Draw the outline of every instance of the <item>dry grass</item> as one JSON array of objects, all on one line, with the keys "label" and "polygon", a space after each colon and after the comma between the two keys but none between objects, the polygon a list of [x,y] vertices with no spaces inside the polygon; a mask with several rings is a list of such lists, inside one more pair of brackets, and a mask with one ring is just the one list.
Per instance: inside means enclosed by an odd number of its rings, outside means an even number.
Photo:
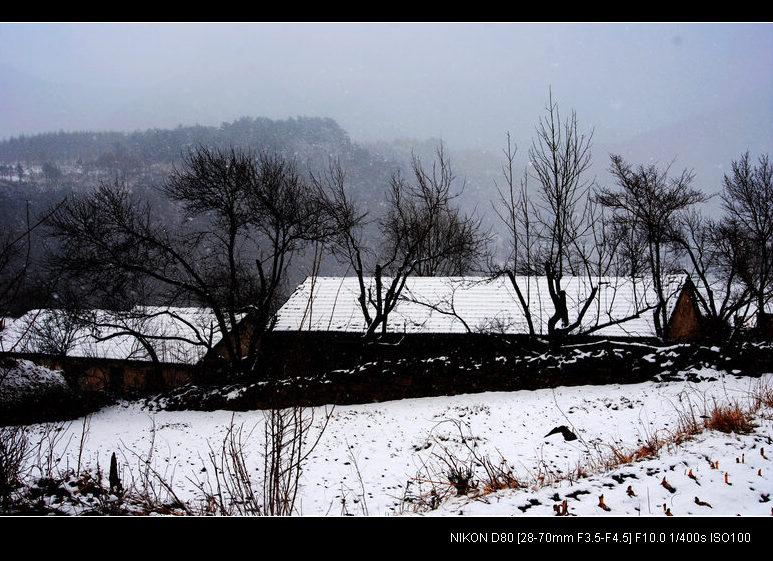
[{"label": "dry grass", "polygon": [[773,388],[769,379],[761,379],[752,390],[750,393],[751,404],[751,410],[762,416],[770,416],[771,412],[773,412]]},{"label": "dry grass", "polygon": [[752,431],[756,426],[751,422],[754,416],[752,412],[748,410],[744,410],[738,403],[723,405],[716,405],[711,411],[705,421],[705,428],[709,430],[714,430],[726,433],[731,433],[746,434]]},{"label": "dry grass", "polygon": [[[115,449],[125,458],[120,468],[112,454],[110,476],[106,478],[97,460],[96,468],[83,468],[83,453],[89,430],[89,420],[84,419],[76,454],[68,453],[74,437],[63,443],[66,432],[63,425],[46,425],[35,441],[25,428],[1,428],[0,433],[0,514],[187,515],[288,515],[296,513],[295,502],[299,481],[305,461],[321,438],[333,411],[328,411],[318,427],[313,427],[313,416],[300,409],[266,412],[266,424],[271,434],[264,447],[265,472],[255,469],[247,456],[250,434],[242,435],[242,427],[231,422],[221,446],[210,450],[209,463],[201,471],[213,475],[214,481],[192,481],[201,494],[190,501],[182,501],[175,492],[174,465],[168,462],[158,471],[154,457],[156,429],[152,424],[148,451],[138,452],[122,444]],[[77,457],[77,468],[60,465],[63,458]],[[253,479],[264,481],[262,489]]]},{"label": "dry grass", "polygon": [[21,485],[26,475],[27,464],[32,452],[26,429],[22,427],[0,427],[0,511],[6,511],[14,500],[14,494]]},{"label": "dry grass", "polygon": [[622,449],[615,445],[610,445],[610,453],[609,460],[604,466],[608,468],[633,463],[642,457],[642,453],[640,450],[628,451]]},{"label": "dry grass", "polygon": [[529,486],[526,482],[519,479],[500,453],[496,461],[480,452],[476,444],[480,439],[470,434],[468,425],[454,419],[443,422],[453,423],[458,431],[458,440],[463,446],[467,453],[465,458],[461,458],[447,443],[451,439],[443,435],[435,436],[435,449],[430,456],[431,464],[424,463],[417,476],[408,482],[400,509],[416,512],[424,512],[438,508],[443,502],[452,498],[465,496],[471,499],[485,499],[489,494],[508,489],[521,489]]},{"label": "dry grass", "polygon": [[496,463],[492,462],[487,456],[481,463],[486,475],[483,481],[483,493],[488,494],[507,489],[521,489],[526,485],[517,478],[512,469],[500,453],[500,461]]},{"label": "dry grass", "polygon": [[430,484],[430,488],[417,495],[407,495],[403,501],[413,503],[413,511],[434,510],[444,501],[456,496],[464,495],[471,499],[484,499],[487,495],[504,490],[538,489],[552,486],[562,480],[575,481],[612,470],[621,466],[657,457],[664,448],[672,450],[707,430],[714,430],[726,433],[747,434],[755,428],[754,417],[770,415],[773,408],[773,388],[765,381],[760,383],[750,392],[747,407],[738,401],[731,400],[724,404],[704,400],[700,406],[696,406],[686,397],[678,411],[678,421],[675,428],[648,433],[636,447],[627,448],[617,445],[596,445],[595,452],[582,460],[569,473],[559,474],[550,469],[544,462],[540,462],[536,472],[525,478],[519,478],[509,466],[505,458],[501,457],[495,462],[481,453],[477,447],[468,443],[480,440],[464,432],[462,423],[453,420],[469,453],[467,461],[461,461],[446,445],[442,445],[442,456],[433,454],[446,468],[447,478],[415,478],[413,483]]}]

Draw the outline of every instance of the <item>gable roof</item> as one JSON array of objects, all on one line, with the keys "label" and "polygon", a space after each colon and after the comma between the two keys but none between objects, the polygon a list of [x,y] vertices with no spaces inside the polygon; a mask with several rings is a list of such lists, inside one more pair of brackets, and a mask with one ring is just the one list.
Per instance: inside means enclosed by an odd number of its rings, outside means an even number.
[{"label": "gable roof", "polygon": [[[527,319],[510,280],[502,276],[497,278],[479,277],[409,277],[397,305],[389,316],[387,331],[394,333],[446,333],[491,332],[509,334],[528,334]],[[359,286],[357,277],[308,277],[295,291],[278,312],[275,331],[323,331],[361,333],[367,329],[359,302]],[[577,333],[593,331],[595,335],[610,337],[655,337],[651,309],[656,301],[650,280],[641,278],[605,277],[593,280],[599,290]],[[546,277],[524,277],[515,277],[531,310],[535,330],[538,335],[546,335],[548,321],[553,312]],[[565,277],[562,281],[567,297],[570,321],[575,319],[592,288],[591,283],[584,277]],[[669,278],[668,293],[674,297],[678,292],[684,277]],[[596,329],[601,325],[628,317],[626,322]],[[365,278],[366,288],[375,289],[374,278]],[[392,279],[384,279],[385,286]]]},{"label": "gable roof", "polygon": [[160,362],[168,363],[194,364],[202,359],[209,347],[220,338],[214,316],[206,310],[195,308],[163,307],[139,307],[127,312],[96,310],[79,311],[75,314],[55,309],[42,309],[29,311],[21,317],[7,323],[5,329],[0,332],[0,352],[9,352],[60,355],[88,358],[146,361],[152,360],[149,352],[130,331],[142,334],[152,347]]}]

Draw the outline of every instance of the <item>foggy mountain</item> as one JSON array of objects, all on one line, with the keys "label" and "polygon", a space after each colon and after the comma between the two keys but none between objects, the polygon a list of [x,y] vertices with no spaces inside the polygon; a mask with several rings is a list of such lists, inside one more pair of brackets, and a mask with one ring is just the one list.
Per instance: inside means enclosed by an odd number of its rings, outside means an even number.
[{"label": "foggy mountain", "polygon": [[[368,206],[379,203],[384,197],[392,172],[410,170],[411,159],[414,155],[428,165],[435,159],[437,150],[442,144],[450,158],[463,206],[468,209],[480,208],[486,214],[493,192],[493,179],[501,174],[499,156],[485,151],[455,150],[444,145],[442,139],[413,140],[403,139],[387,142],[354,143],[334,120],[323,118],[300,118],[281,120],[244,117],[229,123],[222,123],[219,127],[181,126],[171,129],[157,128],[133,132],[54,132],[17,137],[0,141],[0,162],[9,165],[22,164],[30,169],[52,164],[64,171],[60,182],[76,190],[93,187],[101,180],[111,179],[117,175],[126,178],[129,184],[148,186],[162,182],[166,173],[188,150],[200,145],[227,150],[232,147],[244,150],[276,152],[295,160],[302,173],[323,171],[332,158],[338,158],[346,171],[349,188],[354,196]],[[27,178],[44,190],[48,185],[40,178]]]},{"label": "foggy mountain", "polygon": [[[110,92],[83,84],[65,88],[56,87],[5,66],[0,66],[0,79],[10,87],[0,89],[0,100],[7,105],[10,116],[36,108],[37,126],[44,127],[46,122],[72,123],[72,129],[12,137],[0,141],[0,163],[9,168],[20,163],[27,172],[21,181],[0,177],[3,201],[2,218],[8,223],[21,223],[28,199],[32,213],[40,212],[70,191],[94,188],[98,183],[121,177],[132,187],[150,190],[161,183],[184,152],[199,145],[226,149],[230,147],[277,152],[296,160],[301,173],[323,170],[332,157],[339,158],[346,171],[348,187],[352,195],[375,217],[392,175],[396,170],[409,171],[413,154],[430,164],[441,142],[454,170],[461,208],[482,218],[484,227],[496,233],[500,225],[491,205],[498,200],[497,185],[504,186],[502,172],[507,131],[518,147],[515,163],[519,179],[528,163],[528,149],[541,113],[531,116],[532,125],[519,130],[502,130],[497,149],[473,148],[438,138],[401,138],[389,141],[356,141],[335,119],[323,117],[272,119],[266,116],[241,118],[215,126],[192,124],[164,127],[163,120],[144,130],[108,132],[86,126],[93,121],[80,109],[85,101],[93,101],[94,116],[102,110],[99,99],[113,94],[131,104],[131,92]],[[613,185],[608,171],[610,154],[619,154],[632,164],[655,164],[661,168],[671,164],[674,174],[685,168],[695,170],[694,186],[708,193],[717,193],[731,162],[748,150],[753,157],[773,151],[773,110],[763,92],[752,92],[730,103],[693,115],[675,123],[611,140],[608,134],[601,143],[594,138],[590,176],[600,187]],[[596,131],[594,123],[578,113],[578,123],[582,132]],[[321,274],[345,274],[335,262],[326,261]],[[290,282],[301,282],[306,262],[300,261]],[[710,215],[719,211],[717,197],[703,207]]]},{"label": "foggy mountain", "polygon": [[[693,186],[711,195],[720,191],[724,174],[729,172],[731,163],[747,151],[755,161],[759,155],[770,154],[773,150],[773,106],[762,92],[753,92],[741,98],[710,111],[703,112],[672,124],[640,133],[614,143],[594,145],[594,161],[598,164],[603,162],[604,170],[596,169],[599,179],[609,181],[606,169],[609,164],[608,153],[620,154],[628,161],[635,164],[655,164],[662,168],[672,163],[672,170],[677,173],[686,168],[695,171]],[[709,206],[714,207],[713,201]]]}]

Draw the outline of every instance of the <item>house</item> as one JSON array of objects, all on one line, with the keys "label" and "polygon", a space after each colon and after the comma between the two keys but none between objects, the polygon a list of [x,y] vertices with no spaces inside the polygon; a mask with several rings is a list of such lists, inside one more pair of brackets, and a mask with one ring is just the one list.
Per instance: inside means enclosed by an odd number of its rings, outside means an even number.
[{"label": "house", "polygon": [[[277,363],[270,367],[302,375],[337,368],[347,368],[371,359],[445,355],[463,349],[470,354],[482,349],[506,350],[516,344],[527,344],[531,336],[544,340],[548,335],[548,321],[555,312],[546,277],[514,276],[523,300],[519,296],[510,277],[409,277],[394,309],[388,316],[384,334],[379,327],[377,340],[371,343],[371,351],[363,353],[363,337],[368,327],[361,307],[359,279],[355,277],[310,277],[298,286],[278,312],[270,337]],[[626,277],[566,277],[561,281],[566,295],[569,323],[574,322],[588,300],[594,287],[597,291],[579,324],[571,333],[575,340],[613,340],[659,342],[655,325],[656,292],[651,279]],[[665,342],[672,344],[716,340],[728,334],[728,326],[707,316],[702,309],[708,298],[686,275],[673,275],[665,278],[666,315]],[[749,303],[741,297],[745,305],[732,307],[732,321],[751,328],[757,316]],[[365,290],[375,299],[375,279],[364,278]],[[731,294],[724,303],[729,304],[744,293],[741,287],[732,287]],[[723,283],[717,281],[713,289],[715,297],[725,296]],[[383,279],[382,286],[388,286],[391,279]],[[767,325],[773,327],[773,319]]]},{"label": "house", "polygon": [[[362,345],[367,326],[359,300],[359,280],[355,277],[310,277],[300,284],[277,313],[275,326],[269,336],[277,363],[270,366],[301,376],[337,368],[347,368],[365,361],[387,358],[438,356],[463,350],[473,353],[486,349],[500,351],[511,349],[513,344],[529,345],[532,338],[530,323],[533,327],[533,337],[545,340],[548,334],[548,322],[554,311],[545,277],[515,277],[523,299],[524,307],[509,277],[409,277],[394,310],[388,315],[385,334],[379,328],[377,339],[368,345]],[[653,315],[656,298],[650,280],[641,278],[606,277],[592,279],[566,276],[561,283],[565,291],[570,323],[576,319],[596,286],[597,291],[577,328],[571,333],[589,339],[615,339],[653,341],[656,337]],[[674,300],[684,281],[684,277],[672,277],[667,284],[668,295]],[[375,290],[375,280],[367,277],[364,281],[367,290]],[[384,286],[392,279],[383,279]]]},{"label": "house", "polygon": [[[505,276],[493,277],[409,277],[397,305],[388,318],[386,332],[392,334],[467,334],[472,333],[528,336],[530,331],[525,307],[521,303],[510,279]],[[655,301],[655,293],[648,279],[615,277],[594,278],[566,277],[562,282],[566,295],[570,320],[576,319],[595,285],[599,289],[575,333],[610,338],[629,338],[650,339],[656,336],[651,314]],[[354,277],[308,277],[293,293],[277,313],[275,332],[296,332],[301,331],[363,334],[367,327],[358,299],[360,294],[358,279]],[[536,336],[547,336],[548,321],[554,312],[546,277],[515,277],[530,314]],[[669,279],[667,291],[672,298],[677,294],[683,282],[682,276]],[[372,278],[365,278],[366,287],[372,290],[376,284]]]},{"label": "house", "polygon": [[[277,313],[274,324],[261,341],[261,366],[278,377],[296,376],[307,377],[323,372],[360,365],[367,360],[436,357],[457,353],[470,355],[509,351],[516,345],[530,345],[534,338],[545,340],[554,310],[545,277],[409,277],[396,305],[387,318],[385,332],[363,345],[368,326],[361,308],[359,280],[355,277],[310,277],[300,284]],[[8,323],[0,333],[0,352],[64,370],[78,386],[86,390],[141,391],[179,387],[204,370],[212,370],[225,350],[213,313],[195,308],[143,308],[122,312],[92,310],[69,313],[59,310],[34,310]],[[563,281],[570,323],[585,309],[579,325],[571,334],[587,341],[604,339],[651,342],[657,340],[653,314],[657,299],[650,279],[619,277],[586,278],[567,277]],[[685,275],[667,278],[669,343],[703,340],[711,327],[701,314],[700,293]],[[375,279],[363,280],[370,295],[375,288]],[[242,324],[241,336],[250,337],[250,325]]]},{"label": "house", "polygon": [[212,313],[197,308],[140,307],[124,312],[93,310],[71,312],[53,309],[31,310],[21,317],[7,322],[0,335],[0,353],[19,358],[27,358],[38,364],[65,371],[70,380],[83,390],[110,390],[120,393],[171,388],[185,384],[192,379],[198,364],[220,337]]}]

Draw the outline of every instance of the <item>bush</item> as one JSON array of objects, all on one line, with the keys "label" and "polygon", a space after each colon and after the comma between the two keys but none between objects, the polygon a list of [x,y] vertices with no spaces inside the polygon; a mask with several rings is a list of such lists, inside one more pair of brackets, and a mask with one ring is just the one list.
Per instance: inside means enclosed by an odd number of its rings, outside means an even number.
[{"label": "bush", "polygon": [[705,422],[706,429],[715,430],[726,433],[739,433],[743,434],[751,432],[755,426],[751,421],[752,416],[748,411],[744,411],[737,403],[726,405],[716,405],[710,412]]},{"label": "bush", "polygon": [[31,450],[25,427],[15,427],[0,427],[0,512],[7,512],[15,501],[14,497],[16,492],[23,484],[24,475]]},{"label": "bush", "polygon": [[7,358],[0,363],[0,426],[14,424],[25,424],[58,420],[75,417],[83,412],[86,401],[78,396],[67,383],[62,372],[36,365],[30,361]]}]

